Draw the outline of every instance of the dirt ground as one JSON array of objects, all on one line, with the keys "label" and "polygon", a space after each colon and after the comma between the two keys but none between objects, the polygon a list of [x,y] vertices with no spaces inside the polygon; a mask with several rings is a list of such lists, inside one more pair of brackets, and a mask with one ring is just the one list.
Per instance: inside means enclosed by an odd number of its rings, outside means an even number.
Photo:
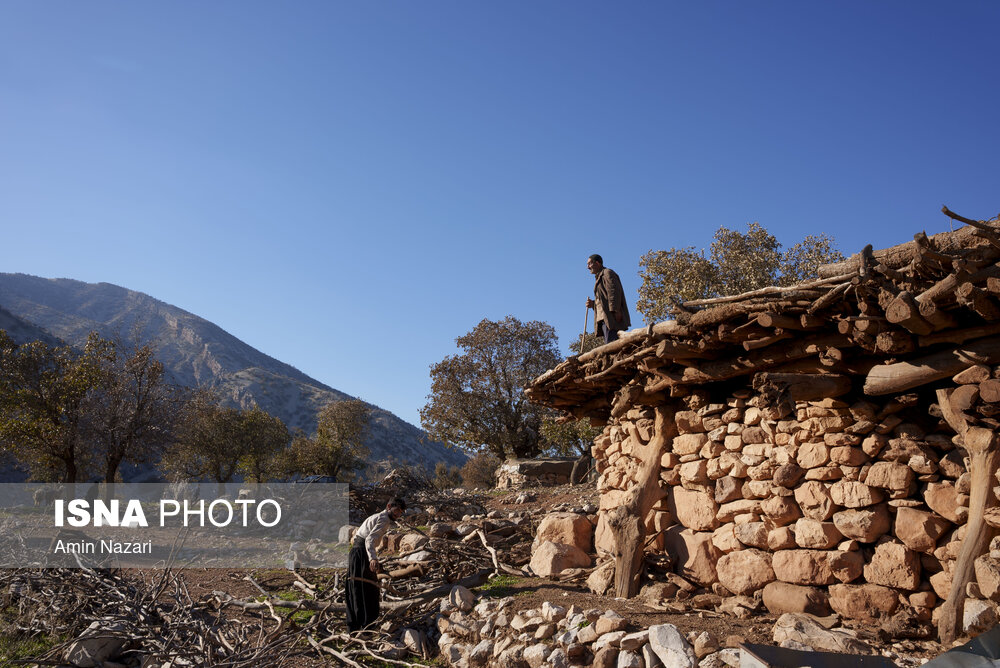
[{"label": "dirt ground", "polygon": [[[517,578],[492,595],[513,596],[512,610],[517,611],[539,608],[546,601],[565,607],[576,606],[582,609],[613,610],[629,621],[629,630],[639,630],[655,624],[668,623],[675,625],[684,633],[707,631],[718,643],[720,647],[735,646],[742,642],[772,644],[773,627],[776,620],[772,615],[758,613],[744,620],[709,609],[673,612],[651,607],[639,599],[626,600],[592,594],[582,582],[563,583],[545,579],[524,577]],[[477,500],[488,510],[505,517],[511,512],[528,514],[534,524],[546,513],[565,507],[580,508],[588,504],[598,506],[599,496],[593,487],[563,487],[521,489],[477,495]],[[267,592],[289,591],[295,578],[290,572],[278,570],[258,571],[191,569],[182,572],[193,599],[201,598],[219,589],[239,598],[251,598],[262,593],[247,579],[248,575]],[[890,641],[879,637],[876,627],[860,625],[856,629],[860,638],[881,649],[890,649],[913,658],[913,662],[939,655],[944,650],[937,643],[917,641]],[[329,573],[303,571],[302,575],[313,583],[322,582],[330,577]],[[293,665],[302,667],[324,665],[320,661],[304,660]]]}]

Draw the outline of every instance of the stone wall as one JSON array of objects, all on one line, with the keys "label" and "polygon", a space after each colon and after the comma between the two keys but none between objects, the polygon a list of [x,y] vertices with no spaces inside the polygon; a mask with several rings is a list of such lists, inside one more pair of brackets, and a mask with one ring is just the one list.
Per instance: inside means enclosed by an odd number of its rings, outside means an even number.
[{"label": "stone wall", "polygon": [[508,459],[499,466],[497,472],[497,489],[515,489],[530,485],[549,486],[568,484],[576,458],[552,457],[550,458],[522,459]]},{"label": "stone wall", "polygon": [[[647,536],[655,535],[650,549],[671,554],[676,572],[697,585],[735,594],[751,594],[774,582],[787,593],[789,585],[812,588],[807,594],[828,597],[831,607],[846,618],[875,618],[908,606],[921,619],[930,619],[933,608],[947,598],[968,512],[969,476],[963,450],[952,443],[954,433],[942,419],[932,391],[881,399],[860,396],[804,402],[768,399],[738,387],[716,397],[700,391],[686,398],[675,418],[679,432],[661,459],[661,478],[670,491],[646,519]],[[606,511],[619,503],[640,467],[632,453],[636,438],[646,443],[652,434],[654,410],[636,407],[606,429],[593,445],[602,496],[595,543],[598,555],[608,556],[614,547],[605,523]],[[976,562],[981,585],[968,587],[973,598],[1000,597],[1000,570],[995,551]],[[1000,368],[979,371],[997,378]]]}]

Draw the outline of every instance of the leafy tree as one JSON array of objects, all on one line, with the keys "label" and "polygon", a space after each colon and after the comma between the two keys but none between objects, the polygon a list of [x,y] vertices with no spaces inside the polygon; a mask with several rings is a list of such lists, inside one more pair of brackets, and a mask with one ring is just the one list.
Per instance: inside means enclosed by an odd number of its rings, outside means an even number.
[{"label": "leafy tree", "polygon": [[119,341],[108,342],[99,361],[99,372],[84,405],[86,435],[96,446],[95,456],[102,467],[105,482],[114,483],[122,461],[137,464],[155,459],[170,440],[175,417],[186,398],[182,391],[166,382],[163,364],[155,359],[153,348],[148,345],[139,345],[137,339],[129,348]]},{"label": "leafy tree", "polygon": [[583,354],[606,343],[603,338],[591,332],[583,333],[581,338],[574,339],[569,346],[570,350],[575,354]]},{"label": "leafy tree", "polygon": [[542,418],[548,411],[529,402],[523,394],[523,388],[532,380],[561,361],[554,329],[546,323],[538,321],[522,322],[511,315],[499,322],[484,319],[470,332],[456,339],[462,354],[448,356],[440,362],[431,366],[431,392],[428,403],[421,409],[421,422],[430,437],[473,453],[486,450],[498,458],[537,456],[543,448],[540,427]]},{"label": "leafy tree", "polygon": [[292,472],[308,475],[325,475],[333,477],[342,482],[349,482],[358,471],[364,468],[369,452],[364,442],[366,436],[371,415],[371,407],[363,401],[355,399],[328,403],[320,412],[316,434],[312,439],[300,433],[293,441],[286,466],[291,466]]},{"label": "leafy tree", "polygon": [[735,294],[771,286],[791,285],[815,276],[820,265],[843,260],[843,255],[833,247],[833,239],[825,235],[810,235],[782,253],[778,240],[757,222],[749,224],[746,234],[720,226],[716,232],[707,257],[704,250],[698,251],[693,247],[655,251],[651,250],[640,258],[640,276],[642,280],[637,307],[648,323],[675,317],[677,302]]},{"label": "leafy tree", "polygon": [[588,419],[572,420],[560,422],[556,417],[546,416],[543,420],[541,426],[541,432],[548,446],[548,451],[555,455],[562,456],[578,456],[589,452],[595,438],[602,433],[602,428],[593,427]]},{"label": "leafy tree", "polygon": [[470,489],[483,488],[492,488],[496,486],[496,472],[502,461],[489,451],[482,451],[470,458],[463,466],[460,471],[463,486]]},{"label": "leafy tree", "polygon": [[241,411],[234,445],[241,454],[237,468],[247,481],[261,483],[271,479],[277,474],[276,466],[277,456],[287,448],[291,437],[288,430],[281,419],[271,415],[254,405],[250,410]]},{"label": "leafy tree", "polygon": [[210,480],[220,483],[231,482],[238,472],[250,481],[263,482],[272,475],[277,456],[288,445],[289,434],[282,421],[256,406],[246,409],[222,406],[217,396],[208,391],[197,391],[188,402],[177,426],[177,438],[166,450],[159,465],[171,479],[194,480]]},{"label": "leafy tree", "polygon": [[433,484],[436,489],[443,490],[458,487],[462,484],[461,467],[457,466],[449,466],[446,462],[440,461],[435,465]]},{"label": "leafy tree", "polygon": [[108,343],[92,332],[81,354],[69,346],[53,347],[39,341],[18,345],[0,329],[0,444],[28,466],[33,478],[46,481],[60,480],[71,484],[83,478],[94,454],[83,435],[84,404],[88,393],[101,377],[101,363],[108,353]]}]

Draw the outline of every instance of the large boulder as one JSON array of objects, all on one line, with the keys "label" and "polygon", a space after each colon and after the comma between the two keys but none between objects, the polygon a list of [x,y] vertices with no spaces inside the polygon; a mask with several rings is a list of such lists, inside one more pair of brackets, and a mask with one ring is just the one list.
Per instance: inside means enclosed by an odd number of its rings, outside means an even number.
[{"label": "large boulder", "polygon": [[777,616],[786,613],[806,613],[821,617],[825,617],[830,614],[829,597],[825,591],[819,588],[796,585],[784,582],[775,581],[768,584],[763,588],[762,595],[764,604],[770,613]]},{"label": "large boulder", "polygon": [[879,489],[858,481],[850,480],[841,480],[831,485],[830,492],[835,503],[846,508],[861,508],[871,506],[883,500],[884,492]]},{"label": "large boulder", "polygon": [[915,551],[929,554],[933,553],[942,534],[950,528],[951,524],[943,518],[932,512],[920,510],[915,508],[902,507],[897,510],[894,531],[895,536],[909,548]]},{"label": "large boulder", "polygon": [[977,581],[982,595],[987,598],[995,601],[1000,600],[1000,561],[987,553],[977,558],[974,563],[974,567]]},{"label": "large boulder", "polygon": [[835,509],[835,505],[829,489],[825,484],[819,481],[807,481],[795,489],[794,494],[795,500],[804,517],[821,521],[825,521],[831,517]]},{"label": "large boulder", "polygon": [[908,465],[897,462],[880,461],[873,464],[869,470],[865,481],[867,485],[893,491],[907,491],[913,483],[915,478],[914,472]]},{"label": "large boulder", "polygon": [[546,541],[572,545],[585,552],[590,552],[593,535],[593,524],[583,515],[566,512],[558,512],[549,514],[542,518],[535,535],[535,544],[540,544]]},{"label": "large boulder", "polygon": [[955,485],[949,481],[947,482],[934,482],[928,483],[923,496],[924,501],[930,509],[949,521],[957,524],[962,522],[957,509],[962,505],[959,499],[959,495]]},{"label": "large boulder", "polygon": [[693,648],[676,626],[669,624],[661,624],[649,627],[649,645],[664,666],[672,668],[693,668],[699,664]]},{"label": "large boulder", "polygon": [[834,513],[833,520],[834,524],[844,537],[866,543],[871,543],[889,531],[891,524],[891,518],[885,503],[861,509],[849,509]]},{"label": "large boulder", "polygon": [[899,596],[896,591],[887,587],[869,583],[860,585],[838,584],[829,587],[829,602],[834,611],[845,618],[872,621],[882,618],[887,618],[899,607]]},{"label": "large boulder", "polygon": [[718,508],[713,496],[705,492],[689,490],[679,486],[673,486],[669,496],[668,507],[681,525],[695,531],[710,531],[720,526],[716,516]]},{"label": "large boulder", "polygon": [[741,595],[750,594],[775,580],[775,575],[771,567],[771,555],[764,551],[753,549],[745,549],[731,552],[722,556],[717,563],[717,571],[719,582],[733,593]]},{"label": "large boulder", "polygon": [[772,556],[772,568],[777,579],[791,584],[808,585],[828,585],[837,582],[851,582],[862,574],[864,563],[863,557],[860,552],[796,549],[776,551]]},{"label": "large boulder", "polygon": [[533,551],[530,566],[533,572],[541,577],[551,577],[560,573],[566,569],[587,567],[591,566],[591,559],[586,553],[574,546],[545,541]]},{"label": "large boulder", "polygon": [[787,496],[773,496],[761,502],[761,510],[774,525],[779,526],[789,525],[803,515],[795,499]]},{"label": "large boulder", "polygon": [[675,557],[677,568],[677,573],[683,577],[702,586],[709,586],[718,580],[716,564],[722,554],[714,544],[712,539],[714,535],[710,532],[695,532],[683,527],[675,526],[665,532],[665,543],[667,551]]},{"label": "large boulder", "polygon": [[794,530],[796,543],[799,547],[826,550],[834,547],[843,540],[843,536],[832,522],[821,522],[817,520],[806,518],[801,518],[796,522]]},{"label": "large boulder", "polygon": [[786,613],[780,617],[775,625],[773,635],[773,641],[778,644],[788,641],[808,646],[821,651],[835,652],[847,654],[873,654],[873,648],[863,642],[858,640],[847,632],[842,630],[829,630],[825,628],[809,615]]},{"label": "large boulder", "polygon": [[920,559],[917,553],[909,549],[901,543],[886,542],[877,546],[871,562],[864,567],[864,575],[867,582],[911,591],[915,591],[919,587],[920,579]]}]

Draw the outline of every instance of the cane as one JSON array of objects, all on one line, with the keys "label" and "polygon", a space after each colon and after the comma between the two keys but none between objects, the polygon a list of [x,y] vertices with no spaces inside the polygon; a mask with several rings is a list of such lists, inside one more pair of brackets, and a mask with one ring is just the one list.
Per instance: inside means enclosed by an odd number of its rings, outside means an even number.
[{"label": "cane", "polygon": [[581,335],[580,346],[580,350],[579,354],[583,354],[584,350],[585,337],[588,330],[589,322],[589,315],[590,307],[588,306],[586,307],[585,322],[585,326],[582,334]]}]

